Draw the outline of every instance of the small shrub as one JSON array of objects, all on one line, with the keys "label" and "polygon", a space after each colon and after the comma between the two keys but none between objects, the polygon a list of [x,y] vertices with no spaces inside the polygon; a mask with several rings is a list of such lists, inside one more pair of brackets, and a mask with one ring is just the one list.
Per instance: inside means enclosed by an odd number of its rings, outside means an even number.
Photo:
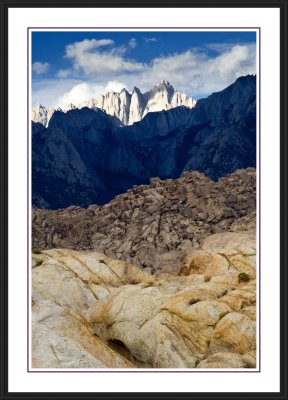
[{"label": "small shrub", "polygon": [[244,282],[248,282],[250,279],[249,275],[247,273],[243,272],[242,272],[238,274],[238,283]]},{"label": "small shrub", "polygon": [[41,249],[37,248],[32,248],[32,253],[35,254],[41,254],[42,250],[41,252]]}]

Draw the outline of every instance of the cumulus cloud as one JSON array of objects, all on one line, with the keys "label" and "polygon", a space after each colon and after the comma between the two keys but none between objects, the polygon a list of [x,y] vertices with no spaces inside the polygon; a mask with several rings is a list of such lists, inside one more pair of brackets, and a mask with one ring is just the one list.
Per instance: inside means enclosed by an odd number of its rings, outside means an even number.
[{"label": "cumulus cloud", "polygon": [[245,46],[237,45],[232,47],[229,51],[225,52],[217,57],[214,61],[210,63],[210,67],[208,70],[210,74],[216,74],[224,79],[228,78],[238,77],[241,69],[241,74],[246,74],[251,67],[255,70],[255,46]]},{"label": "cumulus cloud", "polygon": [[189,95],[197,97],[207,95],[214,91],[219,91],[235,81],[239,76],[256,73],[256,49],[254,44],[249,45],[236,45],[228,49],[215,57],[211,57],[207,53],[190,50],[182,53],[155,58],[149,66],[138,78],[138,86],[149,87],[159,80],[164,79],[170,81],[176,88],[185,92]]},{"label": "cumulus cloud", "polygon": [[62,79],[57,78],[53,79],[32,79],[32,105],[35,106],[41,104],[47,107],[54,107],[58,106],[58,100],[64,93],[68,91],[80,81],[73,79]]},{"label": "cumulus cloud", "polygon": [[49,63],[45,62],[46,63],[38,62],[34,62],[32,65],[32,70],[37,74],[43,74],[47,72],[50,66]]},{"label": "cumulus cloud", "polygon": [[58,99],[55,104],[56,105],[61,107],[65,107],[65,105],[72,103],[75,105],[77,105],[82,102],[88,100],[92,98],[97,98],[100,94],[104,94],[110,91],[120,92],[125,86],[125,84],[118,81],[110,81],[105,85],[84,82],[78,83],[75,85],[61,96]]},{"label": "cumulus cloud", "polygon": [[106,93],[112,91],[116,92],[120,92],[123,88],[126,88],[126,85],[124,83],[117,81],[113,80],[115,81],[109,81],[105,87],[103,93]]},{"label": "cumulus cloud", "polygon": [[128,44],[131,48],[135,48],[137,45],[137,40],[135,38],[131,38],[128,43]]},{"label": "cumulus cloud", "polygon": [[[72,102],[77,104],[92,97],[96,97],[100,93],[104,93],[108,91],[120,91],[124,86],[130,93],[135,85],[143,92],[152,88],[157,81],[164,79],[169,81],[175,88],[194,98],[206,97],[213,92],[219,91],[231,84],[240,76],[256,73],[256,44],[237,44],[218,47],[218,54],[211,57],[211,53],[204,50],[194,49],[155,58],[148,64],[142,64],[136,61],[129,61],[124,59],[124,55],[112,49],[108,52],[99,53],[99,47],[109,46],[108,39],[103,44],[87,41],[75,50],[70,48],[70,56],[73,52],[73,62],[81,64],[81,68],[86,71],[86,75],[82,73],[81,80],[59,79],[55,87],[54,106]],[[53,93],[51,86],[47,80],[47,92],[43,88],[41,92],[44,98],[40,101],[45,105],[49,105],[45,100],[46,93]],[[125,63],[128,63],[128,67],[124,69]],[[95,45],[94,52],[90,49]],[[65,77],[64,71],[61,78]],[[112,65],[107,66],[111,61]],[[99,72],[94,74],[95,70]]]},{"label": "cumulus cloud", "polygon": [[119,48],[115,48],[107,51],[99,50],[100,48],[114,44],[113,40],[105,39],[100,40],[92,39],[91,40],[85,39],[85,40],[71,44],[66,47],[66,53],[65,57],[71,60],[74,68],[77,71],[83,72],[89,76],[100,74],[106,74],[112,73],[140,71],[144,68],[143,64],[136,61],[123,59],[125,50],[123,47]]},{"label": "cumulus cloud", "polygon": [[[95,94],[97,94],[98,88],[94,86],[84,82],[80,83],[79,83],[74,86],[60,97],[57,102],[57,105],[61,107],[65,107],[65,105],[72,103],[76,105],[81,102],[90,98],[95,97]],[[101,86],[100,89],[101,91]]]}]

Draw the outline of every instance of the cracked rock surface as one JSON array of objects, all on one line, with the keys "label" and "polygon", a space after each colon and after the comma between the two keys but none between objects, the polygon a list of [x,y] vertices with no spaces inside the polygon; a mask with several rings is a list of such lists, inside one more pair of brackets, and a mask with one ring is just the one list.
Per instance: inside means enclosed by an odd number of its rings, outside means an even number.
[{"label": "cracked rock surface", "polygon": [[203,239],[197,248],[187,252],[177,274],[167,271],[152,275],[127,262],[110,258],[98,252],[63,249],[50,249],[32,255],[33,311],[32,356],[33,368],[254,368],[256,364],[256,259],[255,229],[243,232],[231,232],[212,234]]}]

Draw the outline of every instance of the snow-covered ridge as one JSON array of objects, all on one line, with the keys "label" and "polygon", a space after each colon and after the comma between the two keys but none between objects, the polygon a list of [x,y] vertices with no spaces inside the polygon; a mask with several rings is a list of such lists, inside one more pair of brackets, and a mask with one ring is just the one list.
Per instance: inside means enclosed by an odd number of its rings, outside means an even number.
[{"label": "snow-covered ridge", "polygon": [[62,109],[46,108],[42,105],[32,108],[32,121],[40,123],[47,126],[50,119],[55,111],[61,111],[66,112],[72,109],[87,107],[91,109],[99,108],[108,114],[117,117],[124,125],[131,125],[135,122],[140,121],[144,116],[150,112],[154,112],[171,109],[180,106],[184,106],[188,108],[193,108],[196,104],[196,100],[187,96],[187,95],[176,90],[173,87],[168,81],[162,80],[157,83],[150,91],[142,94],[138,88],[134,87],[131,95],[126,89],[122,89],[120,93],[111,92],[83,102],[77,105],[71,104]]}]

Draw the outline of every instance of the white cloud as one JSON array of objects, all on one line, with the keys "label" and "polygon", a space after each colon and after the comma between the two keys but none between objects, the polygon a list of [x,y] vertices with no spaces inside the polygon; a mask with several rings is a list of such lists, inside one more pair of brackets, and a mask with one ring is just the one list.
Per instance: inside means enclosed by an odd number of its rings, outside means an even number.
[{"label": "white cloud", "polygon": [[107,75],[113,73],[139,71],[143,69],[144,65],[135,61],[125,60],[123,56],[125,51],[123,47],[119,48],[115,48],[109,51],[100,51],[98,48],[114,44],[113,40],[107,39],[98,40],[94,39],[90,40],[86,39],[81,42],[77,42],[66,47],[66,57],[72,61],[73,67],[76,71],[83,72],[89,76],[95,76],[98,74],[103,74]]},{"label": "white cloud", "polygon": [[71,70],[69,69],[60,69],[57,74],[57,77],[62,78],[66,78],[70,76],[71,74]]},{"label": "white cloud", "polygon": [[94,97],[97,93],[97,88],[87,83],[83,82],[77,84],[70,89],[70,90],[65,93],[58,99],[57,104],[58,106],[63,107],[68,104],[72,103],[76,105],[81,102],[90,98]]},{"label": "white cloud", "polygon": [[115,81],[109,81],[105,87],[103,92],[101,93],[106,93],[112,91],[116,92],[120,92],[123,88],[126,88],[126,85],[124,83],[117,81],[113,80]]},{"label": "white cloud", "polygon": [[114,41],[110,39],[104,39],[98,40],[94,39],[88,40],[90,39],[84,39],[84,40],[80,42],[76,42],[72,44],[67,45],[66,48],[66,56],[70,58],[78,54],[99,48],[105,46],[109,46],[114,44]]},{"label": "white cloud", "polygon": [[227,51],[239,44],[240,43],[208,43],[210,44],[206,44],[203,48],[203,50],[208,49],[212,50],[218,53],[222,53]]},{"label": "white cloud", "polygon": [[135,38],[131,38],[128,43],[128,44],[131,48],[135,48],[137,45],[137,40]]},{"label": "white cloud", "polygon": [[255,46],[245,46],[237,45],[233,47],[228,51],[222,54],[217,57],[214,62],[210,63],[209,73],[218,75],[224,79],[237,77],[238,74],[240,69],[242,75],[243,71],[245,75],[246,69],[250,69],[252,66],[255,71],[255,57],[253,60],[253,54],[255,54]]},{"label": "white cloud", "polygon": [[255,45],[236,45],[215,57],[209,57],[207,53],[190,50],[179,54],[175,54],[156,58],[143,73],[137,76],[138,85],[147,88],[151,87],[157,81],[163,79],[170,81],[174,87],[185,92],[192,97],[206,96],[212,92],[221,90],[236,80],[239,76],[256,73],[256,50]]},{"label": "white cloud", "polygon": [[73,79],[74,80],[68,79],[60,79],[53,79],[33,79],[32,84],[33,82],[32,91],[32,104],[33,106],[41,104],[47,107],[53,107],[58,106],[57,101],[64,93],[68,91],[80,81]]},{"label": "white cloud", "polygon": [[100,94],[104,94],[110,91],[120,92],[125,86],[125,84],[118,81],[110,81],[105,85],[84,82],[78,83],[75,85],[61,96],[58,99],[55,104],[55,106],[65,107],[65,105],[72,103],[76,105],[86,100],[93,98],[97,98]]},{"label": "white cloud", "polygon": [[34,62],[32,65],[32,70],[37,74],[43,74],[47,72],[50,66],[49,63],[45,62],[46,63],[38,62]]},{"label": "white cloud", "polygon": [[[124,86],[130,93],[135,85],[143,92],[152,88],[156,82],[162,79],[168,80],[175,88],[194,98],[205,97],[214,92],[222,90],[236,80],[239,76],[256,73],[256,48],[254,44],[238,45],[223,47],[222,52],[212,58],[206,51],[201,52],[197,49],[155,58],[149,64],[145,64],[129,61],[133,66],[138,65],[135,69],[127,70],[120,68],[122,63],[127,62],[121,55],[114,53],[104,53],[105,61],[111,60],[114,62],[116,57],[116,67],[120,62],[120,67],[107,69],[104,62],[100,65],[95,66],[103,54],[94,53],[89,50],[88,54],[77,53],[78,61],[90,63],[90,67],[85,64],[85,68],[92,71],[104,69],[105,72],[81,76],[81,80],[63,79],[56,80],[52,83],[48,80],[41,85],[41,90],[36,90],[34,95],[34,84],[33,88],[33,105],[35,99],[47,106],[54,106],[64,102],[72,102],[77,104],[82,101],[109,91],[120,91]],[[91,43],[86,43],[85,48],[91,48]],[[54,99],[51,98],[54,90]]]},{"label": "white cloud", "polygon": [[146,43],[153,42],[157,42],[157,39],[154,37],[150,37],[152,38],[146,38],[144,39]]}]

